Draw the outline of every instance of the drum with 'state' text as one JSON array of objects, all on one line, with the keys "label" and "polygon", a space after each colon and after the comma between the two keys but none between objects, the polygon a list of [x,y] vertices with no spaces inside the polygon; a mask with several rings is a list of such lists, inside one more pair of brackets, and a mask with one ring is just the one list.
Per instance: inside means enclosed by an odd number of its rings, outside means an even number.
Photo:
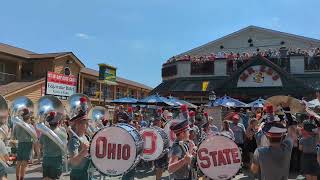
[{"label": "drum with 'state' text", "polygon": [[212,179],[229,179],[236,175],[241,167],[241,152],[237,145],[232,140],[227,137],[219,135],[213,135],[215,136],[210,136],[206,139],[200,143],[197,153],[197,164],[199,168],[202,172],[204,174],[208,177]]}]

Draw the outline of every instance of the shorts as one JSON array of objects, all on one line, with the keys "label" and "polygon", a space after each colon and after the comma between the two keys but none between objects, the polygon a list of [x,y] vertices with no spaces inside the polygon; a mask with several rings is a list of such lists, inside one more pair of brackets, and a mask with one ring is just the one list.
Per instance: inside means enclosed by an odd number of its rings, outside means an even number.
[{"label": "shorts", "polygon": [[62,157],[44,157],[43,160],[43,177],[48,177],[52,179],[59,179],[62,173]]},{"label": "shorts", "polygon": [[319,165],[317,161],[317,156],[316,154],[306,153],[302,153],[301,162],[301,170],[303,174],[311,175],[315,176],[320,175],[320,169]]},{"label": "shorts", "polygon": [[155,168],[164,169],[167,167],[168,163],[168,154],[164,154],[166,155],[162,155],[164,156],[158,159],[154,160],[154,164]]},{"label": "shorts", "polygon": [[20,142],[18,143],[17,154],[17,161],[29,161],[31,159],[32,151],[32,147],[33,143],[31,142]]},{"label": "shorts", "polygon": [[87,170],[88,169],[82,169],[84,170],[80,169],[78,170],[72,169],[70,173],[70,180],[89,180],[89,176]]}]

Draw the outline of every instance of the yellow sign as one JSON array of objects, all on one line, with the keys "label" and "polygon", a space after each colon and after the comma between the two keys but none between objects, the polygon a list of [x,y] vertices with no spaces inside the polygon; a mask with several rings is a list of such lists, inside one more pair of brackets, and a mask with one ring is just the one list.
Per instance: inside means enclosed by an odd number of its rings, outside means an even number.
[{"label": "yellow sign", "polygon": [[116,68],[109,65],[103,64],[99,64],[99,80],[103,80],[105,83],[109,84],[116,83]]},{"label": "yellow sign", "polygon": [[202,84],[202,91],[206,91],[209,83],[209,81],[203,81]]}]

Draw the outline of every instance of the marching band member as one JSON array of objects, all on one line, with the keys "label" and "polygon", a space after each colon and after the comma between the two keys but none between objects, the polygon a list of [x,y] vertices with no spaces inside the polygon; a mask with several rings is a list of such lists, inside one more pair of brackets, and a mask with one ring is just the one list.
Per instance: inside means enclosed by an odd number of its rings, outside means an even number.
[{"label": "marching band member", "polygon": [[[9,158],[5,143],[4,144],[5,139],[4,138],[6,137],[1,137],[0,142],[0,180],[7,180],[7,173],[6,166],[7,166],[6,162],[9,161]],[[7,112],[6,114],[0,114],[0,118],[1,128],[6,129],[3,127],[7,127],[6,123],[7,123],[8,116]]]},{"label": "marching band member", "polygon": [[[33,140],[29,133],[25,130],[19,126],[15,125],[13,132],[13,136],[17,141],[18,139],[17,157],[16,174],[16,176],[17,180],[23,180],[27,169],[28,163],[28,162],[31,158],[33,145]],[[24,122],[29,123],[30,123],[30,119],[32,114],[28,109],[23,109],[22,118]]]},{"label": "marching band member", "polygon": [[244,144],[245,134],[246,131],[244,125],[240,123],[239,124],[240,116],[238,114],[234,114],[232,117],[232,123],[230,125],[230,129],[233,131],[235,139],[235,143],[242,149],[244,148]]},{"label": "marching band member", "polygon": [[[62,173],[63,161],[63,153],[59,147],[47,136],[42,134],[40,137],[40,143],[42,147],[43,153],[43,160],[42,164],[43,170],[43,176],[44,180],[59,179]],[[59,119],[61,118],[56,118],[57,116],[61,116],[61,114],[57,114],[56,112],[51,112],[47,118],[46,120],[49,124],[51,130],[55,132],[58,136],[58,137],[62,139],[65,138],[65,137],[59,129]]]},{"label": "marching band member", "polygon": [[9,157],[5,144],[1,139],[0,142],[0,180],[7,180],[7,173],[6,166],[7,166],[6,162],[9,161]]},{"label": "marching band member", "polygon": [[223,123],[222,128],[220,133],[223,135],[224,135],[228,137],[234,141],[235,139],[234,134],[232,130],[230,128],[229,122],[226,120],[224,120]]},{"label": "marching band member", "polygon": [[90,161],[88,156],[89,144],[89,140],[87,136],[85,136],[88,127],[88,123],[89,119],[87,117],[85,113],[79,113],[78,115],[71,119],[71,122],[73,122],[74,130],[76,134],[76,135],[73,134],[68,143],[68,150],[70,154],[70,157],[69,162],[71,166],[70,180],[89,180],[88,167],[89,169]]},{"label": "marching band member", "polygon": [[[166,167],[168,163],[168,155],[167,153],[163,155],[164,156],[160,158],[155,160],[154,163],[154,164],[156,171],[156,180],[160,180],[162,176],[163,172]],[[162,117],[155,117],[153,121],[153,126],[160,127],[158,128],[163,128],[163,124]]]},{"label": "marching band member", "polygon": [[301,163],[301,169],[302,171],[305,175],[307,180],[315,180],[317,179],[317,175],[320,175],[320,167],[318,163],[317,162],[317,151],[316,147],[318,140],[319,142],[319,138],[317,135],[317,126],[308,120],[303,121],[303,127],[302,132],[303,130],[303,135],[299,142],[299,148],[302,152]]},{"label": "marching band member", "polygon": [[[190,175],[191,171],[190,166],[192,162],[192,155],[189,150],[190,148],[187,142],[189,138],[189,129],[190,131],[189,125],[187,120],[185,120],[169,128],[173,130],[176,135],[176,140],[172,146],[170,150],[170,154],[168,170],[169,172],[175,180],[189,180],[191,179]],[[184,143],[179,143],[182,142]]]},{"label": "marching band member", "polygon": [[[251,169],[254,174],[258,174],[260,172],[261,179],[266,180],[281,180],[288,179],[290,162],[291,153],[293,145],[292,141],[293,133],[290,128],[287,132],[287,128],[283,124],[278,121],[274,121],[265,124],[262,128],[263,133],[265,134],[269,141],[269,145],[264,147],[260,147],[255,150],[253,157],[253,161],[251,165]],[[288,131],[288,135],[286,137],[285,135]]]}]

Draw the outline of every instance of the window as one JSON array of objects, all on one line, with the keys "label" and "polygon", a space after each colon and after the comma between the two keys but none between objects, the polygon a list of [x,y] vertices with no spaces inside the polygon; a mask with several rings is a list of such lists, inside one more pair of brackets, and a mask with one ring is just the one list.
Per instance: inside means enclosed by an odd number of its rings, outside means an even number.
[{"label": "window", "polygon": [[4,63],[0,63],[0,81],[4,81],[5,79],[5,64]]},{"label": "window", "polygon": [[68,75],[67,76],[71,75],[71,71],[69,67],[65,67],[64,70],[64,75]]},{"label": "window", "polygon": [[191,65],[191,75],[213,75],[214,73],[214,62],[212,61],[208,61],[204,62],[192,62]]},{"label": "window", "polygon": [[177,74],[177,69],[176,65],[172,66],[164,67],[162,69],[162,77],[168,77],[173,76]]}]

